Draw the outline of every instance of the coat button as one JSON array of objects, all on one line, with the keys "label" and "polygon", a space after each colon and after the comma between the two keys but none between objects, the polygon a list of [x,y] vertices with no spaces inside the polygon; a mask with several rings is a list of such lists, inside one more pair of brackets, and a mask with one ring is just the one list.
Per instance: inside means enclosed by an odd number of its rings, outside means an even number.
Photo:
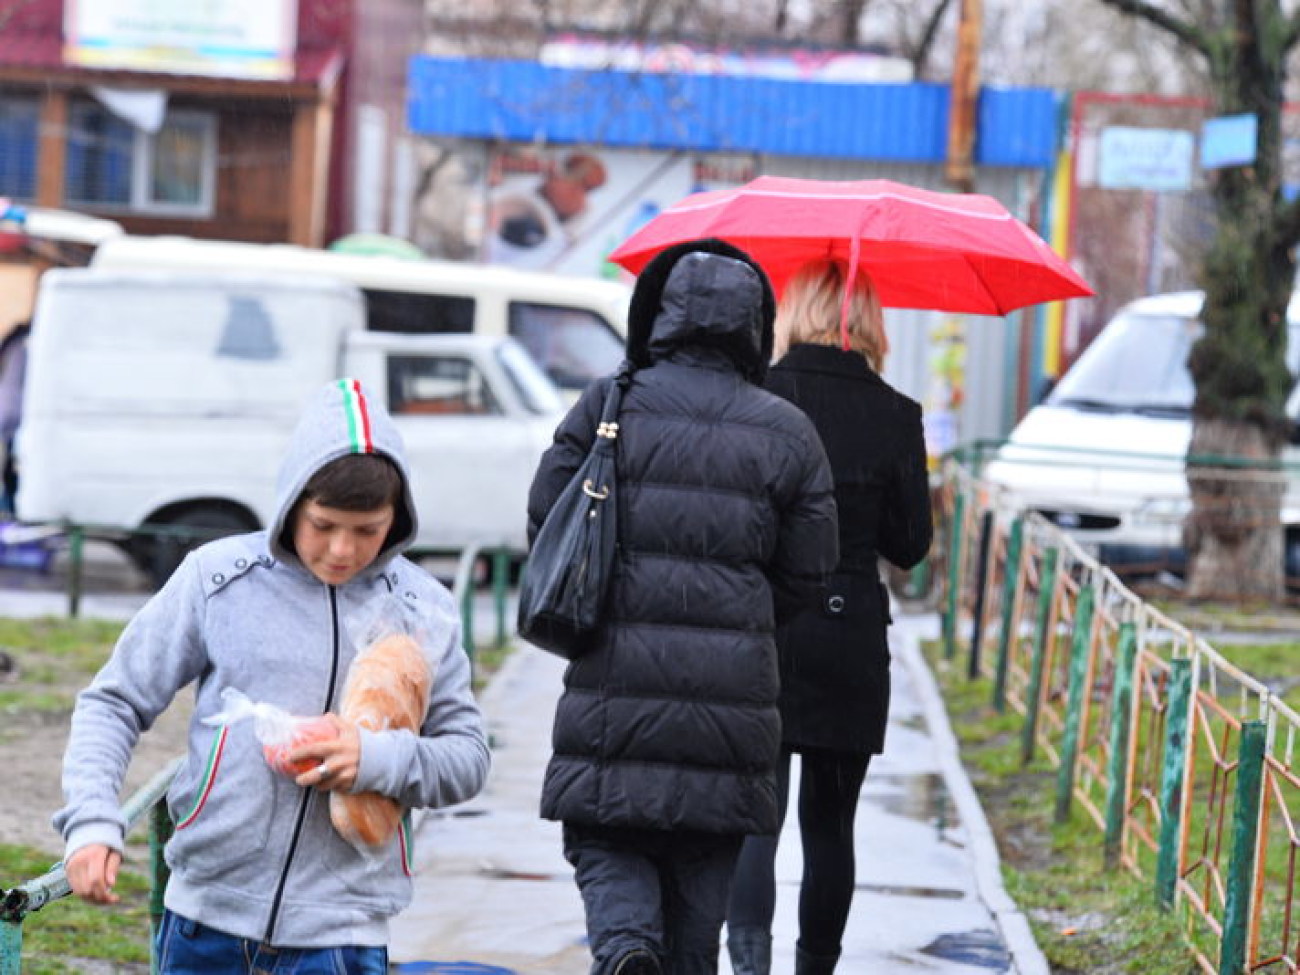
[{"label": "coat button", "polygon": [[843,613],[845,606],[845,600],[843,596],[839,595],[831,595],[827,600],[826,604],[828,612],[837,615]]}]

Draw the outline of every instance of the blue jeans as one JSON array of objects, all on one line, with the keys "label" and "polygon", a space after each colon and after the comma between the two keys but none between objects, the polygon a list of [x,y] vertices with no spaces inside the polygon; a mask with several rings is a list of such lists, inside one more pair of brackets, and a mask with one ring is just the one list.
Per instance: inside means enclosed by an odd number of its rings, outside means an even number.
[{"label": "blue jeans", "polygon": [[387,971],[387,951],[384,947],[350,946],[314,949],[272,948],[259,942],[226,934],[166,910],[158,933],[155,950],[160,975],[384,975]]}]

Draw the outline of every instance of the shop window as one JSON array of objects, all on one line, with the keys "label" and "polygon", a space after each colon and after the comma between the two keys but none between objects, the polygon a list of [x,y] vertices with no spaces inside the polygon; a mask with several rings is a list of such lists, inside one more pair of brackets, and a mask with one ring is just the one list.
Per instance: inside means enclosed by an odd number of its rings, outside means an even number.
[{"label": "shop window", "polygon": [[33,200],[36,195],[37,146],[40,108],[37,99],[11,96],[0,96],[0,196],[20,200]]},{"label": "shop window", "polygon": [[193,111],[169,111],[160,130],[155,134],[144,133],[96,103],[75,101],[70,107],[65,197],[69,203],[178,216],[211,216],[216,159],[216,122],[212,114]]}]

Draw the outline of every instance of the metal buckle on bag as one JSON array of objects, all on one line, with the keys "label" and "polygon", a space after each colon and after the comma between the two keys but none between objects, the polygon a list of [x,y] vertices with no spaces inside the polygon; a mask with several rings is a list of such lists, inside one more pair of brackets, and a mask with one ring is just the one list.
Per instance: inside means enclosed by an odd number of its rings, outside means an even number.
[{"label": "metal buckle on bag", "polygon": [[608,498],[610,492],[608,486],[603,487],[599,491],[593,487],[592,479],[586,479],[583,483],[582,488],[583,492],[590,497],[597,500],[604,500]]}]

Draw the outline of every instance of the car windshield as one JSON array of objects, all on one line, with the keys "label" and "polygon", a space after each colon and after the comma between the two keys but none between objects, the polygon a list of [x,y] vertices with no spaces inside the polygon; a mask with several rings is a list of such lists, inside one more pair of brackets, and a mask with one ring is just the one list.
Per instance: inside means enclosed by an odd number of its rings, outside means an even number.
[{"label": "car windshield", "polygon": [[519,343],[511,340],[502,341],[497,351],[498,358],[527,409],[536,414],[552,413],[564,410],[565,405],[555,385]]},{"label": "car windshield", "polygon": [[1199,320],[1169,315],[1122,313],[1109,323],[1060,380],[1046,400],[1051,405],[1110,411],[1128,411],[1181,414],[1189,414],[1194,398],[1193,381],[1187,366],[1188,353],[1201,328]]}]

